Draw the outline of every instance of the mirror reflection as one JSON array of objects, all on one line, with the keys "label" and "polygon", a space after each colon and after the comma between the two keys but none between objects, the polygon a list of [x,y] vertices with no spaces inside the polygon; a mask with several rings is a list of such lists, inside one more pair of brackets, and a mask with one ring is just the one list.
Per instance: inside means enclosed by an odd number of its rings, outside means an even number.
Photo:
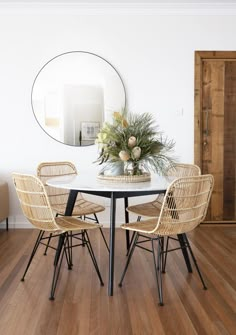
[{"label": "mirror reflection", "polygon": [[110,122],[113,112],[120,110],[125,107],[125,92],[124,85],[120,76],[116,70],[108,61],[97,55],[88,52],[80,51],[75,51],[62,54],[53,58],[44,65],[37,75],[33,84],[31,98],[33,111],[37,121],[42,128],[49,136],[62,143],[74,146],[81,146],[94,144],[96,136],[104,121]]}]

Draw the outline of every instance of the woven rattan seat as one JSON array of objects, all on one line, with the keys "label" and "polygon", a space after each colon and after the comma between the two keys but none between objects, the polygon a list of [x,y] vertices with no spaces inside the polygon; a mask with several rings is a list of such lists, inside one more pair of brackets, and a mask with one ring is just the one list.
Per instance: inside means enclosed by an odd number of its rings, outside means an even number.
[{"label": "woven rattan seat", "polygon": [[[61,216],[55,217],[45,188],[41,180],[35,176],[31,175],[13,173],[13,180],[20,203],[23,213],[28,220],[35,228],[39,229],[39,234],[23,276],[21,281],[23,281],[34,256],[40,244],[46,245],[45,241],[52,238],[58,238],[58,244],[55,255],[54,264],[54,271],[51,289],[50,299],[53,300],[59,274],[64,255],[65,255],[69,269],[72,269],[72,248],[76,246],[86,245],[99,278],[101,285],[103,285],[103,283],[93,250],[87,233],[87,230],[97,229],[103,227],[99,224],[85,221],[75,217],[69,216]],[[72,241],[69,237],[68,232],[72,232],[77,233],[76,237],[81,243],[72,246]],[[50,236],[44,237],[45,232],[50,233]],[[55,249],[54,247],[50,246],[48,247]]]},{"label": "woven rattan seat", "polygon": [[[46,184],[47,180],[50,178],[61,176],[70,176],[77,175],[77,170],[74,164],[70,162],[66,161],[62,161],[58,162],[43,162],[38,165],[37,171],[37,175],[43,183],[47,192],[48,197],[52,208],[56,215],[64,215],[65,213],[68,198],[69,194],[69,190],[51,187]],[[105,207],[90,201],[86,200],[81,193],[78,193],[74,207],[73,211],[72,216],[87,218],[94,220],[99,223],[96,213],[104,211]],[[109,248],[102,230],[103,229],[99,228],[101,233],[105,244],[109,251]],[[93,215],[93,217],[90,216]]]},{"label": "woven rattan seat", "polygon": [[[163,194],[159,194],[156,199],[150,202],[143,203],[135,205],[130,206],[127,208],[127,212],[128,211],[137,215],[138,215],[138,220],[140,220],[142,216],[151,217],[157,217],[160,213],[160,211],[162,204],[164,196]],[[177,178],[182,177],[187,177],[196,176],[201,174],[201,170],[200,169],[197,165],[191,164],[182,164],[178,163],[180,164],[176,164],[169,169],[166,174],[168,176],[173,176]]]},{"label": "woven rattan seat", "polygon": [[[189,243],[186,233],[197,227],[205,218],[209,203],[213,187],[214,181],[212,175],[201,175],[198,176],[178,178],[171,183],[167,190],[162,203],[159,216],[155,218],[123,224],[121,228],[135,232],[134,240],[129,252],[126,264],[119,286],[121,285],[134,250],[136,246],[153,253],[160,305],[163,305],[162,280],[161,273],[165,271],[166,259],[167,252],[178,249],[169,250],[168,247],[169,238],[176,240],[175,235],[182,235],[184,243],[181,248],[189,251],[196,267],[204,288],[206,287]],[[151,250],[140,245],[151,241]],[[154,242],[157,241],[158,247],[157,246],[158,253],[155,257]],[[164,237],[167,236],[166,247],[164,247]]]}]

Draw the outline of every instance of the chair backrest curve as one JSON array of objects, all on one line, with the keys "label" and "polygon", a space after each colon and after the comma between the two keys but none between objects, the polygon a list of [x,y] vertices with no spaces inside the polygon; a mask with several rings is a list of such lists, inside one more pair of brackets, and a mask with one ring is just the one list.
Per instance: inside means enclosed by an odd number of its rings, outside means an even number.
[{"label": "chair backrest curve", "polygon": [[159,233],[163,235],[174,235],[184,233],[192,230],[202,222],[205,218],[207,211],[214,184],[214,179],[212,175],[208,174],[209,175],[204,175],[188,177],[182,177],[174,180],[168,188],[164,197],[159,218],[158,218],[156,226],[152,233]]},{"label": "chair backrest curve", "polygon": [[55,221],[53,212],[51,208],[49,200],[44,186],[41,180],[37,177],[33,175],[14,173],[13,172],[12,176],[15,187],[20,203],[23,213],[32,225],[41,230],[50,231],[55,231],[60,230],[57,225]]},{"label": "chair backrest curve", "polygon": [[201,175],[201,170],[198,166],[194,164],[176,163],[175,165],[168,169],[167,174],[167,175],[172,176],[174,176],[178,178],[181,177],[187,177]]},{"label": "chair backrest curve", "polygon": [[43,183],[47,193],[50,203],[52,207],[56,206],[60,206],[65,207],[68,199],[69,191],[69,190],[62,189],[51,187],[46,184],[47,180],[50,178],[61,176],[77,175],[77,170],[73,163],[72,163],[68,161],[62,161],[60,162],[42,162],[42,163],[38,165],[37,171],[37,175]]}]

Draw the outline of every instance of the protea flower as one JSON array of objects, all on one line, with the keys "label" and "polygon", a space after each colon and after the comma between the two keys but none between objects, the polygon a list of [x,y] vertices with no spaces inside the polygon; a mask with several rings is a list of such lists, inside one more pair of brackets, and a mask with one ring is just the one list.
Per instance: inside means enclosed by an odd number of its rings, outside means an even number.
[{"label": "protea flower", "polygon": [[130,156],[128,152],[123,150],[119,152],[119,156],[122,161],[128,161],[130,158]]},{"label": "protea flower", "polygon": [[135,136],[131,136],[128,140],[128,147],[132,148],[135,147],[135,146],[137,142],[136,137]]},{"label": "protea flower", "polygon": [[132,154],[133,158],[137,160],[138,159],[140,158],[141,154],[141,148],[137,146],[132,149]]}]

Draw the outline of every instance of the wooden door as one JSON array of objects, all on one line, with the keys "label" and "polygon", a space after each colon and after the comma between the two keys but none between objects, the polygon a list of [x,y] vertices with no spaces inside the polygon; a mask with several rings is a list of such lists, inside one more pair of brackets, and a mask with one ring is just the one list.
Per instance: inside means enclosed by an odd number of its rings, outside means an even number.
[{"label": "wooden door", "polygon": [[211,52],[197,51],[195,55],[195,138],[194,148],[195,163],[200,166],[203,174],[208,173],[213,174],[215,182],[214,188],[206,220],[206,222],[223,222],[232,223],[236,222],[236,52]]}]

